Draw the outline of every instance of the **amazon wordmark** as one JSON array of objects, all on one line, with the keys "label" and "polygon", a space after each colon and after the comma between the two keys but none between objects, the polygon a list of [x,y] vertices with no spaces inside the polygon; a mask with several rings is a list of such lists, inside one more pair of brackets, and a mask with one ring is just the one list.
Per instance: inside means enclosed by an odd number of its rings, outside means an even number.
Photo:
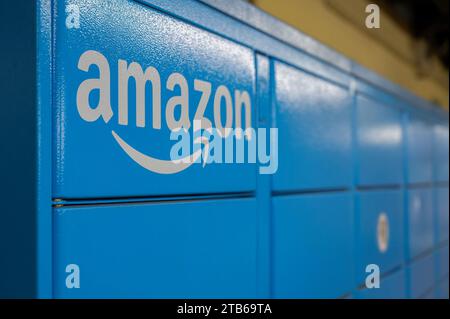
[{"label": "amazon wordmark", "polygon": [[[129,83],[130,79],[134,78],[136,91],[136,103],[135,107],[137,127],[146,127],[146,115],[147,111],[146,90],[151,83],[152,97],[151,105],[152,123],[152,129],[161,129],[162,113],[161,99],[162,89],[162,83],[159,71],[154,66],[148,66],[144,71],[140,64],[119,59],[117,64],[118,84],[118,124],[123,125],[128,125],[129,104],[128,106]],[[233,95],[225,85],[220,85],[212,92],[212,83],[199,79],[193,79],[193,90],[202,94],[197,104],[194,119],[201,121],[203,127],[212,127],[212,121],[204,116],[211,97],[213,101],[214,127],[225,132],[226,128],[251,128],[251,100],[250,95],[247,91],[234,90]],[[111,78],[110,65],[106,57],[98,51],[89,50],[80,55],[77,68],[87,73],[92,66],[98,67],[98,77],[85,79],[79,86],[77,93],[77,109],[82,119],[89,122],[97,121],[100,117],[107,123],[115,114],[111,106]],[[169,93],[169,98],[165,106],[165,118],[167,127],[171,130],[183,129],[188,130],[191,126],[191,120],[189,116],[189,97],[191,89],[187,80],[182,74],[176,72],[169,75],[165,82],[165,88]],[[89,95],[97,89],[99,94],[97,105],[91,105]],[[242,122],[243,110],[245,114],[245,127]],[[221,117],[225,113],[225,119]],[[223,107],[225,112],[221,112]]]}]

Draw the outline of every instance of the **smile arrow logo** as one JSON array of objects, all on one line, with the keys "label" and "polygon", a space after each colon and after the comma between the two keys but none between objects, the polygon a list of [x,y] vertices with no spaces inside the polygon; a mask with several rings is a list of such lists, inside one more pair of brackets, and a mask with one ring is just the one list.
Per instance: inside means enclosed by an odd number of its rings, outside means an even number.
[{"label": "smile arrow logo", "polygon": [[[180,159],[174,160],[163,160],[151,157],[135,149],[124,140],[113,130],[111,133],[116,141],[125,153],[138,164],[144,168],[150,171],[161,174],[174,174],[185,170],[198,160],[202,154],[202,147],[192,154]],[[209,151],[209,142],[207,138],[203,136],[196,138],[195,143],[200,143],[204,145],[203,168],[206,164]]]}]

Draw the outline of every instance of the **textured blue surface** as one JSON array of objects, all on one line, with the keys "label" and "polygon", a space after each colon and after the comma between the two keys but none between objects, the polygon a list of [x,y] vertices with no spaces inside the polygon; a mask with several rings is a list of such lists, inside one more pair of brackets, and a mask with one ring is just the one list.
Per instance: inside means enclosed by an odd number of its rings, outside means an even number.
[{"label": "textured blue surface", "polygon": [[[355,271],[358,284],[363,284],[367,275],[364,270],[368,264],[377,264],[382,274],[387,273],[402,265],[403,259],[403,254],[404,246],[403,240],[404,236],[403,229],[403,204],[402,193],[399,191],[369,191],[358,193],[356,199],[356,215],[358,220],[357,229],[357,234],[355,241],[357,248],[357,265]],[[378,221],[381,214],[387,215],[388,229],[388,238],[386,250],[380,249],[378,245],[378,235],[377,231]]]},{"label": "textured blue surface", "polygon": [[328,188],[344,188],[351,185],[351,101],[349,92],[344,88],[324,79],[286,65],[276,62],[274,68],[275,75],[276,126],[279,130],[279,168],[273,179],[274,190],[281,191]]},{"label": "textured blue surface", "polygon": [[[254,222],[256,214],[256,202],[252,199],[231,199],[211,201],[108,206],[100,207],[61,208],[55,210],[55,258],[54,262],[55,276],[55,297],[70,298],[75,297],[114,297],[140,298],[157,297],[165,298],[244,297],[256,297],[256,226]],[[65,266],[72,263],[80,266],[81,289],[65,289]]]},{"label": "textured blue surface", "polygon": [[433,213],[432,190],[428,188],[409,189],[408,217],[409,223],[408,229],[409,235],[409,257],[413,258],[426,252],[433,248],[434,239],[433,224]]},{"label": "textured blue surface", "polygon": [[297,29],[279,20],[254,6],[248,6],[245,2],[238,0],[199,0],[208,4],[239,19],[239,20],[251,25],[256,29],[270,35],[279,40],[317,57],[325,60],[329,63],[345,70],[350,71],[352,65],[350,60],[337,52],[319,43],[314,39],[307,35],[302,33]]},{"label": "textured blue surface", "polygon": [[52,283],[53,273],[52,264],[53,260],[52,223],[52,218],[53,208],[51,207],[52,193],[52,111],[51,107],[53,98],[52,85],[52,55],[51,34],[52,30],[51,23],[52,16],[51,7],[51,0],[39,0],[37,3],[39,9],[37,13],[37,25],[40,31],[37,34],[37,75],[38,91],[36,99],[38,112],[36,120],[37,124],[36,139],[39,146],[37,152],[37,200],[36,204],[37,210],[37,238],[34,244],[36,248],[37,268],[36,272],[37,280],[36,284],[37,288],[36,295],[40,298],[52,298]]},{"label": "textured blue surface", "polygon": [[354,253],[352,236],[353,220],[351,196],[347,194],[329,194],[325,195],[283,196],[273,198],[274,229],[273,250],[273,297],[280,298],[335,298],[345,296],[353,287],[353,267]]},{"label": "textured blue surface", "polygon": [[425,183],[431,182],[433,178],[433,162],[432,158],[433,154],[433,137],[432,128],[430,122],[423,112],[411,112],[407,126],[408,154],[408,181],[410,184]]},{"label": "textured blue surface", "polygon": [[[3,207],[0,211],[1,256],[0,296],[77,297],[352,297],[360,298],[448,296],[448,114],[246,3],[236,0],[70,0],[81,9],[80,29],[66,29],[65,0],[39,0],[36,7],[24,7],[11,1],[1,13],[22,11],[21,20],[12,15],[2,15],[1,24],[10,45],[0,53],[6,66],[0,85],[7,106],[0,109],[5,122],[1,129],[5,136],[15,136],[2,144],[1,175],[9,187],[2,192]],[[150,173],[129,159],[113,138],[112,130],[148,155],[167,159],[171,144],[165,122],[165,104],[174,93],[166,91],[166,80],[172,72],[182,73],[189,85],[189,117],[191,121],[201,95],[192,89],[195,78],[212,82],[213,92],[222,83],[230,89],[248,90],[252,104],[252,127],[279,127],[279,171],[275,176],[257,174],[257,165],[197,165],[172,176]],[[162,130],[151,129],[151,93],[147,95],[147,127],[136,128],[135,95],[129,94],[129,126],[118,125],[118,59],[158,68],[162,84]],[[76,109],[76,92],[81,82],[100,73],[94,66],[87,73],[77,69],[78,59],[85,50],[95,50],[107,57],[111,73],[111,102],[114,115],[108,123],[82,121]],[[379,253],[376,241],[376,218],[382,210],[389,216],[390,237],[387,252]],[[362,267],[369,262],[379,263],[383,273],[380,290],[364,290]],[[65,267],[69,263],[81,264],[81,289],[65,289]],[[205,115],[213,120],[212,96]],[[95,104],[99,94],[92,93],[90,103]],[[26,63],[15,63],[26,56]],[[128,91],[136,89],[132,81]]]},{"label": "textured blue surface", "polygon": [[383,103],[372,98],[359,94],[356,99],[357,158],[358,162],[357,181],[358,185],[397,185],[402,183],[403,179],[403,135],[401,118],[402,114],[399,108],[389,100]]},{"label": "textured blue surface", "polygon": [[[56,29],[56,73],[57,89],[54,134],[55,151],[54,160],[54,187],[53,196],[57,198],[95,198],[174,194],[214,193],[246,191],[255,189],[256,166],[249,164],[232,165],[210,164],[203,168],[202,164],[195,164],[178,174],[163,175],[148,171],[132,161],[120,148],[112,135],[113,130],[135,148],[145,154],[159,159],[170,160],[170,149],[176,143],[170,140],[170,131],[166,125],[165,107],[169,98],[180,93],[167,90],[165,84],[170,74],[176,72],[183,74],[187,78],[189,87],[189,118],[192,123],[202,93],[194,91],[194,79],[209,81],[212,85],[213,95],[219,85],[225,85],[233,94],[235,90],[247,91],[253,101],[255,75],[254,56],[251,50],[151,10],[138,3],[131,1],[79,0],[78,4],[83,12],[83,26],[79,29],[65,29],[65,19],[58,19]],[[139,63],[144,70],[151,65],[160,72],[162,96],[162,112],[161,129],[152,129],[152,94],[147,84],[146,109],[146,127],[136,127],[136,98],[134,80],[129,86],[128,125],[119,125],[118,120],[118,59]],[[100,76],[94,66],[86,73],[77,68],[80,55],[89,50],[95,50],[104,55],[109,62],[111,82],[111,103],[114,114],[107,124],[101,118],[94,122],[86,122],[81,118],[77,109],[77,89],[84,80]],[[213,121],[214,117],[212,95],[205,111],[205,116]],[[64,13],[64,2],[60,1],[57,10]],[[222,107],[222,119],[226,118],[225,107]],[[91,95],[92,105],[99,98]],[[240,176],[240,183],[236,182],[235,177]],[[253,118],[256,109],[253,104]]]},{"label": "textured blue surface", "polygon": [[[257,297],[270,297],[271,281],[271,239],[270,235],[272,222],[271,217],[271,176],[258,174],[257,177],[257,190],[256,194],[257,204],[258,245],[257,252]],[[256,81],[258,108],[257,110],[258,116],[258,127],[271,127],[272,117],[270,104],[271,82],[270,73],[271,69],[271,65],[268,57],[259,54],[256,56],[257,76],[257,83]]]}]

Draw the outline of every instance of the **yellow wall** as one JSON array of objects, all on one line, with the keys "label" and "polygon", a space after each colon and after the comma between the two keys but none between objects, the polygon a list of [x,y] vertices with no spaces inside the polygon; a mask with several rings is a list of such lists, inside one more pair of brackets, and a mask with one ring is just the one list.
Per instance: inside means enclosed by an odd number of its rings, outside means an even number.
[{"label": "yellow wall", "polygon": [[363,0],[252,0],[254,4],[269,13],[293,26],[321,42],[372,70],[425,98],[443,106],[448,109],[449,104],[448,73],[436,59],[419,59],[420,45],[381,9],[381,28],[368,30],[365,26],[365,6],[370,2]]}]

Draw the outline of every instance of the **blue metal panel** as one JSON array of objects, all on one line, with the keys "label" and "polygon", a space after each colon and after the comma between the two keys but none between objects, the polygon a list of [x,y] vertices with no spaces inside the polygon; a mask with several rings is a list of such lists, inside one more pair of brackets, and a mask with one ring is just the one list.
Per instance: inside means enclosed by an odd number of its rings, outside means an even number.
[{"label": "blue metal panel", "polygon": [[449,190],[448,186],[446,187],[435,187],[436,197],[436,207],[437,227],[438,225],[437,234],[437,238],[439,243],[444,242],[449,240]]},{"label": "blue metal panel", "polygon": [[409,266],[410,272],[410,296],[413,298],[423,298],[433,289],[435,281],[434,278],[434,262],[433,255],[428,255],[415,261]]},{"label": "blue metal panel", "polygon": [[434,240],[433,223],[434,217],[433,219],[432,190],[429,188],[418,188],[416,189],[410,189],[408,199],[408,222],[409,244],[409,256],[411,259],[430,250],[433,246]]},{"label": "blue metal panel", "polygon": [[[402,264],[403,260],[403,200],[401,191],[369,191],[358,193],[356,197],[357,227],[357,235],[355,239],[357,248],[357,266],[355,270],[358,285],[363,284],[367,274],[365,271],[367,265],[372,264],[377,264],[380,268],[380,272],[383,274],[391,271]],[[387,236],[383,237],[381,225],[386,220],[387,228]],[[383,238],[387,238],[386,242]]]},{"label": "blue metal panel", "polygon": [[433,140],[432,135],[433,131],[428,119],[425,118],[423,112],[410,112],[409,119],[407,126],[408,156],[408,181],[410,184],[421,183],[428,183],[433,181],[433,162],[432,158],[433,152]]},{"label": "blue metal panel", "polygon": [[357,151],[357,185],[384,185],[401,184],[403,180],[403,147],[402,116],[401,110],[389,100],[376,100],[358,93],[356,103],[356,109]]},{"label": "blue metal panel", "polygon": [[435,180],[439,182],[449,182],[449,128],[448,123],[441,122],[441,123],[434,125],[434,158],[435,176]]},{"label": "blue metal panel", "polygon": [[[389,212],[398,209],[401,196],[397,191],[376,191],[357,195],[358,211],[352,211],[351,193],[285,196],[298,191],[349,190],[357,186],[384,186],[402,183],[401,141],[379,139],[382,132],[397,134],[401,115],[398,105],[406,105],[410,120],[402,139],[408,140],[404,179],[415,186],[407,197],[405,252],[413,259],[408,269],[413,297],[434,297],[434,289],[448,299],[448,112],[439,111],[426,102],[249,5],[238,0],[122,0],[73,0],[69,3],[79,5],[82,17],[80,29],[66,29],[65,1],[40,0],[26,7],[11,0],[1,12],[2,36],[8,44],[0,54],[7,67],[0,81],[0,92],[14,108],[1,108],[4,134],[15,138],[3,140],[1,177],[9,186],[1,193],[4,204],[0,210],[1,246],[0,296],[52,297],[52,284],[56,297],[327,297],[347,296],[363,278],[353,270],[373,259],[383,268],[397,269],[403,253],[392,254],[401,243],[400,216]],[[256,176],[255,165],[195,165],[177,175],[157,175],[140,167],[123,153],[112,134],[112,130],[147,155],[167,160],[170,144],[164,109],[169,98],[181,92],[168,92],[165,81],[175,71],[185,76],[189,87],[189,117],[192,122],[201,94],[193,88],[195,79],[210,81],[213,92],[204,115],[213,120],[212,101],[217,86],[225,84],[233,96],[234,90],[248,91],[252,102],[252,127],[280,127],[280,173],[273,179],[269,176]],[[129,87],[129,125],[118,125],[118,59],[158,68],[161,77],[162,99],[162,129],[151,129],[152,86],[147,86],[147,128],[136,127],[136,83],[132,80]],[[77,109],[76,96],[80,83],[90,77],[99,77],[99,69],[93,66],[86,73],[78,68],[79,56],[88,50],[96,50],[107,59],[110,72],[112,120],[83,121]],[[381,290],[352,291],[355,296],[372,298],[402,296],[404,282],[400,271],[383,275]],[[387,210],[391,236],[387,253],[379,254],[373,241],[374,221],[380,210]],[[82,289],[65,289],[65,264],[80,262]],[[351,132],[351,102],[357,102],[354,117],[357,131]],[[59,204],[79,204],[51,210],[52,195]],[[435,209],[431,202],[431,181],[435,181]],[[150,200],[160,201],[159,195],[176,203],[145,203]],[[216,199],[234,197],[237,192],[254,199]],[[88,99],[93,106],[99,100],[97,90]],[[378,138],[373,144],[368,136],[376,129]],[[270,207],[272,190],[277,195]],[[351,184],[353,171],[357,185]],[[433,270],[438,284],[434,288]],[[355,261],[353,248],[359,252]],[[52,232],[52,211],[55,224]]]},{"label": "blue metal panel", "polygon": [[[169,76],[174,73],[181,73],[187,81],[189,93],[189,114],[191,139],[194,116],[203,93],[194,89],[196,79],[210,82],[212,86],[211,93],[204,116],[214,122],[215,116],[213,108],[214,95],[220,85],[226,85],[235,102],[235,90],[248,92],[254,103],[255,62],[253,52],[249,49],[213,34],[162,14],[141,4],[132,1],[78,0],[78,4],[83,13],[82,24],[79,29],[66,29],[65,24],[65,15],[60,15],[56,22],[56,75],[57,79],[55,121],[54,198],[99,198],[103,197],[234,192],[255,190],[256,164],[227,165],[221,164],[195,164],[180,173],[168,175],[151,172],[134,162],[121,148],[113,132],[140,152],[157,159],[169,160],[170,149],[176,142],[170,140],[170,131],[167,125],[166,104],[171,97],[181,94],[180,87],[175,87],[173,92],[166,88]],[[159,71],[161,82],[161,94],[162,116],[160,129],[154,128],[152,110],[156,107],[151,93],[154,86],[147,85],[146,96],[145,127],[138,127],[136,112],[136,86],[134,80],[130,80],[128,100],[128,125],[119,124],[118,103],[118,68],[119,58],[130,64],[136,61],[142,68],[153,67]],[[106,58],[110,73],[110,99],[113,115],[108,121],[101,117],[91,122],[82,118],[77,106],[78,89],[83,81],[101,76],[97,67],[92,65],[87,73],[77,68],[81,55],[89,50],[95,50]],[[226,108],[223,104],[220,112],[223,126],[229,117],[235,127],[234,115],[226,116]],[[96,106],[99,100],[98,90],[94,90],[89,99],[91,105]],[[59,1],[57,11],[64,12],[66,2]],[[253,104],[252,123],[253,128],[256,110]],[[179,107],[175,113],[175,120],[180,117]],[[240,178],[239,183],[235,182],[236,175]],[[242,115],[244,124],[245,111]],[[104,71],[102,77],[107,77]]]},{"label": "blue metal panel", "polygon": [[436,261],[437,265],[436,266],[437,274],[436,278],[438,282],[444,278],[448,277],[449,273],[449,249],[448,242],[447,244],[439,248],[435,253]]},{"label": "blue metal panel", "polygon": [[437,287],[438,293],[438,298],[443,299],[449,299],[449,278],[448,276],[445,278],[440,282],[439,282]]},{"label": "blue metal panel", "polygon": [[36,136],[38,144],[37,171],[37,205],[38,209],[37,220],[36,256],[37,260],[37,267],[36,271],[37,279],[36,285],[37,285],[36,297],[41,298],[52,298],[52,279],[53,275],[52,268],[53,256],[52,235],[52,177],[52,109],[48,106],[52,105],[52,44],[51,40],[52,30],[52,5],[51,0],[40,0],[36,2],[39,9],[37,13],[37,25],[39,32],[37,32],[37,75],[38,91],[36,99],[37,103],[38,115],[35,119],[37,123],[37,129]]},{"label": "blue metal panel", "polygon": [[380,281],[380,288],[364,289],[360,290],[357,294],[357,298],[366,299],[401,299],[406,297],[405,272],[402,270],[384,277],[382,277]]},{"label": "blue metal panel", "polygon": [[[258,298],[270,298],[270,265],[271,239],[270,235],[271,227],[271,176],[267,174],[257,174],[257,193],[256,191],[258,227],[257,276]],[[269,58],[259,54],[256,56],[257,70],[257,79],[256,86],[258,106],[257,108],[258,114],[258,128],[263,127],[268,128],[272,126],[271,103],[270,95],[271,91],[271,79],[270,75],[271,65]],[[269,143],[267,136],[266,143]]]},{"label": "blue metal panel", "polygon": [[283,196],[273,198],[273,221],[274,225],[273,242],[273,297],[280,298],[333,298],[340,297],[350,292],[353,287],[353,219],[351,195],[343,193],[339,194]]},{"label": "blue metal panel", "polygon": [[[155,6],[162,10],[169,11],[219,32],[225,32],[230,36],[249,44],[256,49],[272,56],[295,64],[296,59],[293,51],[304,52],[326,63],[342,70],[374,85],[401,98],[409,103],[425,108],[429,111],[434,111],[439,108],[424,100],[399,85],[388,80],[331,49],[305,34],[244,1],[238,0],[198,0],[222,11],[226,15],[218,15],[208,12],[208,7],[196,5],[197,1],[187,0],[139,0]],[[311,60],[306,65],[311,72],[319,68],[322,75],[321,67]],[[223,23],[221,18],[225,16],[234,19],[234,23]],[[254,30],[261,30],[259,34],[255,35]],[[293,47],[300,50],[292,50]]]},{"label": "blue metal panel", "polygon": [[278,62],[274,66],[276,105],[276,125],[279,130],[279,168],[273,179],[273,188],[277,191],[332,188],[342,188],[350,186],[352,176],[351,161],[351,99],[348,90],[326,80]]},{"label": "blue metal panel", "polygon": [[[344,81],[349,85],[349,79],[342,78],[342,70],[346,73],[351,72],[351,62],[346,58],[324,46],[308,36],[302,34],[295,40],[286,43],[285,39],[281,39],[267,33],[267,28],[274,29],[273,25],[267,24],[269,15],[263,13],[257,14],[252,13],[252,19],[259,19],[267,25],[264,29],[249,25],[250,19],[243,21],[233,14],[229,15],[213,9],[197,0],[137,0],[189,22],[202,28],[227,37],[252,48],[257,51],[277,59],[285,61],[338,82]],[[230,0],[226,7],[230,10],[243,12],[240,7],[248,5],[239,0]],[[281,33],[286,34],[286,23],[285,25]],[[291,43],[294,41],[302,41],[299,45]],[[298,46],[302,46],[302,50],[297,49]]]},{"label": "blue metal panel", "polygon": [[[55,209],[55,235],[54,239],[55,255],[54,267],[55,275],[55,297],[71,298],[96,297],[160,298],[231,297],[256,297],[256,202],[252,199],[231,199],[210,201],[101,206]],[[65,282],[68,275],[65,271],[67,264],[77,264],[80,269],[80,289],[67,289]]]},{"label": "blue metal panel", "polygon": [[270,34],[272,38],[276,38],[312,55],[349,72],[351,68],[351,61],[347,58],[335,51],[321,44],[314,39],[295,28],[279,20],[267,13],[254,6],[250,5],[244,1],[236,0],[199,0],[221,10],[229,15],[238,18],[239,20],[251,25],[256,29],[260,30],[266,34]]}]

